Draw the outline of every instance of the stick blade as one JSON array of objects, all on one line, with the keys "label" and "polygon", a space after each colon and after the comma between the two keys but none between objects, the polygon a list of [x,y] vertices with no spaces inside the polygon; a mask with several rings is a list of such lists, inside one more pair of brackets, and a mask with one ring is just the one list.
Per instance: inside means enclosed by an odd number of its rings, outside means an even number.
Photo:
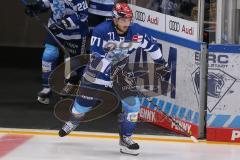
[{"label": "stick blade", "polygon": [[190,136],[191,140],[195,143],[196,143],[200,142],[193,136]]}]

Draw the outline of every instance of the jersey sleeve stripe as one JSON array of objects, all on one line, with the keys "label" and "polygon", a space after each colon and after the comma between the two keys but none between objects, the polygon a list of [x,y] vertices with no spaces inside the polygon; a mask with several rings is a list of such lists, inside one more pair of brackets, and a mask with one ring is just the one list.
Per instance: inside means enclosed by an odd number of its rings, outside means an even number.
[{"label": "jersey sleeve stripe", "polygon": [[150,48],[146,49],[143,50],[147,52],[148,52],[152,50],[154,46],[155,45],[151,45]]},{"label": "jersey sleeve stripe", "polygon": [[152,52],[149,52],[150,55],[153,60],[156,60],[162,58],[162,53],[160,49],[157,50]]}]

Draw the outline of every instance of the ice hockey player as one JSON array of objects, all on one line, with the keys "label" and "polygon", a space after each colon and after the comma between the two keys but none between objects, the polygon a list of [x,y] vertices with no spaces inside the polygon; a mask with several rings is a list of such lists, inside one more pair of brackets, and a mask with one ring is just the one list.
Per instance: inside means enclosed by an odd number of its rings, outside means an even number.
[{"label": "ice hockey player", "polygon": [[[148,52],[155,63],[163,64],[160,67],[164,66],[164,71],[169,72],[170,70],[162,55],[159,45],[151,38],[151,36],[146,34],[141,26],[132,22],[133,14],[131,9],[127,3],[115,3],[113,10],[113,16],[112,20],[104,22],[94,28],[91,40],[91,60],[84,73],[80,86],[93,87],[97,89],[105,89],[107,86],[112,87],[112,77],[110,74],[111,66],[119,60],[119,57],[127,57],[137,49],[141,48]],[[123,113],[121,115],[119,132],[120,138],[120,152],[133,155],[139,155],[139,147],[138,143],[134,142],[132,138],[132,135],[135,128],[138,117],[138,113],[140,109],[140,103],[139,96],[129,96],[121,100]],[[59,131],[59,136],[62,137],[66,136],[78,126],[81,120],[87,112],[94,108],[96,101],[95,97],[91,97],[86,94],[82,96],[81,91],[76,98],[72,107],[72,114],[69,121],[67,121]]]},{"label": "ice hockey player", "polygon": [[[87,23],[88,15],[88,6],[86,0],[35,0],[33,1],[29,1],[26,5],[25,13],[32,17],[41,13],[49,10],[51,11],[51,15],[48,21],[48,26],[50,30],[58,39],[70,53],[70,57],[85,53],[86,37],[88,33],[88,21]],[[48,34],[45,41],[45,47],[42,58],[42,84],[43,88],[38,94],[38,101],[43,104],[49,104],[50,102],[51,89],[49,88],[49,84],[48,82],[49,76],[55,68],[58,62],[60,49],[55,41],[50,34]],[[63,88],[67,89],[78,80],[79,73],[73,73],[70,78],[65,81],[67,85]]]}]

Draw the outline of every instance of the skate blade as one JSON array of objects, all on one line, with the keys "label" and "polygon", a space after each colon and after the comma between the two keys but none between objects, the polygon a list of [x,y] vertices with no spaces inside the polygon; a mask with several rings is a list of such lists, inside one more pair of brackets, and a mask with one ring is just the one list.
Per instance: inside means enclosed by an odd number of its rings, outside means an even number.
[{"label": "skate blade", "polygon": [[46,105],[50,104],[50,99],[48,98],[44,98],[38,97],[37,100],[39,103]]},{"label": "skate blade", "polygon": [[59,137],[64,137],[68,135],[70,133],[66,133],[63,129],[60,129],[58,133]]},{"label": "skate blade", "polygon": [[120,152],[124,154],[134,155],[135,156],[139,155],[139,149],[137,150],[131,150],[124,146],[120,146]]}]

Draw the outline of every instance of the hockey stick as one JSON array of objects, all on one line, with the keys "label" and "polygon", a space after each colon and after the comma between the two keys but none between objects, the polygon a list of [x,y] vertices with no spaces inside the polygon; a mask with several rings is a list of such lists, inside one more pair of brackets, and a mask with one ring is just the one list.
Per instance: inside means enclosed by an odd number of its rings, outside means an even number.
[{"label": "hockey stick", "polygon": [[[36,13],[35,14],[33,10],[33,16],[38,23],[47,31],[58,45],[61,49],[63,52],[67,57],[65,60],[65,78],[70,78],[70,74],[69,74],[71,70],[70,59],[70,54],[64,46],[51,31],[48,27],[40,18]],[[23,5],[27,5],[27,0],[21,0],[21,1]]]},{"label": "hockey stick", "polygon": [[[159,110],[166,118],[163,118],[165,119],[167,118],[168,119],[180,128],[183,133],[187,136],[190,137],[193,142],[197,143],[199,142],[196,137],[193,136],[190,130],[190,133],[186,130],[172,117],[166,114],[164,111],[160,110]],[[148,97],[146,97],[143,93],[138,90],[137,89],[138,94],[146,100],[152,105],[158,108],[160,108],[159,106],[150,100],[149,101]]]}]

